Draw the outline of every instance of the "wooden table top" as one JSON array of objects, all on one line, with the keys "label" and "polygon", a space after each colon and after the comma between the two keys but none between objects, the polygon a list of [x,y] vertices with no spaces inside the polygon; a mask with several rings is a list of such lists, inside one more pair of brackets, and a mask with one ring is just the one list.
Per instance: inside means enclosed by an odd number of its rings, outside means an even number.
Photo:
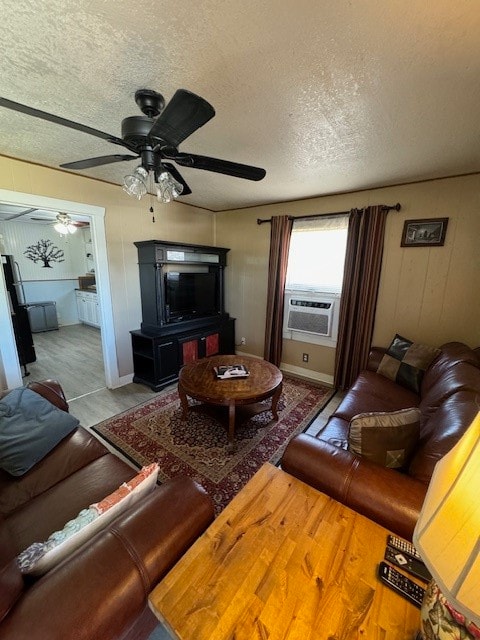
[{"label": "wooden table top", "polygon": [[[260,401],[271,396],[277,387],[282,383],[283,377],[281,371],[274,365],[264,360],[252,357],[235,355],[221,355],[206,358],[187,364],[179,372],[179,382],[187,395],[199,400],[215,404],[229,404],[232,400],[237,404],[246,404]],[[215,377],[214,367],[222,365],[232,365],[235,364],[244,364],[250,373],[249,377],[234,379],[219,379]]]},{"label": "wooden table top", "polygon": [[376,575],[378,563],[383,559],[388,531],[270,464],[266,464],[232,501],[150,595],[150,607],[175,637],[184,640],[347,640],[360,638],[382,640],[412,640],[421,623],[419,610],[380,582]]}]

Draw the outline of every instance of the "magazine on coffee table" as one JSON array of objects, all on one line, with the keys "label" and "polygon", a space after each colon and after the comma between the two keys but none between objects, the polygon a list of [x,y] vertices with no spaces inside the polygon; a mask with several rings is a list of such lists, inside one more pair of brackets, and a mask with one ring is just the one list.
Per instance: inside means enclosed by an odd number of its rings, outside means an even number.
[{"label": "magazine on coffee table", "polygon": [[214,367],[215,374],[218,379],[241,378],[248,377],[249,373],[248,369],[242,364],[233,364],[235,365],[222,366]]}]

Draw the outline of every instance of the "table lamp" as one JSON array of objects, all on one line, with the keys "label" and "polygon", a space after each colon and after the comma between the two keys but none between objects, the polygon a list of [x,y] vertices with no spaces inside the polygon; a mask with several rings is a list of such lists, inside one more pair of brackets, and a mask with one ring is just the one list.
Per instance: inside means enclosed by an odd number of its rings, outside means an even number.
[{"label": "table lamp", "polygon": [[413,537],[413,542],[433,577],[426,591],[422,606],[422,632],[424,640],[432,640],[436,638],[452,640],[467,640],[480,638],[480,412],[458,443],[436,465]]}]

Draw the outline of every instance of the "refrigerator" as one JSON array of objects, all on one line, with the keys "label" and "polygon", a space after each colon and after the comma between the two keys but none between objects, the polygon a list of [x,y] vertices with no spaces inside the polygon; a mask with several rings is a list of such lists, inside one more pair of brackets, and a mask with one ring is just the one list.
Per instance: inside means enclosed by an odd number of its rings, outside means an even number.
[{"label": "refrigerator", "polygon": [[36,356],[34,347],[27,306],[24,299],[23,286],[19,275],[18,266],[12,255],[2,255],[1,258],[9,301],[14,333],[20,365],[24,368],[24,377],[29,375],[26,365],[36,361]]}]

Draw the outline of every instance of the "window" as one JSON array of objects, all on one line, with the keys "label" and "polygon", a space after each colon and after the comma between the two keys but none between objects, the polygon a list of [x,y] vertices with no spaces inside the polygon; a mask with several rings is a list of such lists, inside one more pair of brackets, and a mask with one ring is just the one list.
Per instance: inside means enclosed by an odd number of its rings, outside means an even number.
[{"label": "window", "polygon": [[294,221],[290,244],[286,285],[287,289],[292,290],[313,291],[327,293],[340,293],[342,285],[348,226],[348,215],[337,217],[328,217]]},{"label": "window", "polygon": [[285,304],[283,336],[288,339],[335,347],[337,337],[339,306],[343,277],[348,227],[348,215],[336,217],[321,217],[304,220],[294,220],[289,252],[285,297]]}]

